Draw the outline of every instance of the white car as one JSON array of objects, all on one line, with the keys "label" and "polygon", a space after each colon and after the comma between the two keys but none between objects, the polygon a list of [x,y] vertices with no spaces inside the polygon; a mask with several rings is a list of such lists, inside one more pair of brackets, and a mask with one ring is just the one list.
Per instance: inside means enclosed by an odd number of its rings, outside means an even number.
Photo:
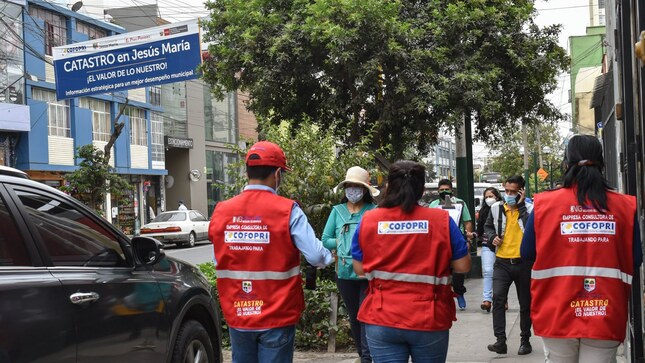
[{"label": "white car", "polygon": [[140,231],[141,235],[155,238],[164,244],[175,244],[179,246],[183,246],[194,247],[197,240],[207,239],[208,233],[209,220],[196,210],[178,210],[174,211],[168,211],[161,213],[149,223],[143,226]]}]

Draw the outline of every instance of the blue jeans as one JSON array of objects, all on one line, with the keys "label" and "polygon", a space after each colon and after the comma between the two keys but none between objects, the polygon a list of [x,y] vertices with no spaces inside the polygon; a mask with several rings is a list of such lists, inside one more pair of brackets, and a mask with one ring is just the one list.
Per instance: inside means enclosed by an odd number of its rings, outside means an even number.
[{"label": "blue jeans", "polygon": [[482,246],[481,255],[482,270],[483,280],[483,301],[487,301],[492,302],[493,290],[493,270],[496,257],[495,252],[491,251],[487,246]]},{"label": "blue jeans", "polygon": [[367,339],[372,359],[376,363],[385,363],[394,362],[407,363],[410,356],[412,357],[412,362],[419,363],[443,363],[446,361],[449,341],[449,330],[439,331],[421,331],[401,329],[376,325],[365,324]]},{"label": "blue jeans", "polygon": [[289,327],[275,328],[263,331],[246,331],[229,328],[233,363],[260,363],[267,362],[286,363],[293,362],[295,331],[295,326],[287,326]]}]

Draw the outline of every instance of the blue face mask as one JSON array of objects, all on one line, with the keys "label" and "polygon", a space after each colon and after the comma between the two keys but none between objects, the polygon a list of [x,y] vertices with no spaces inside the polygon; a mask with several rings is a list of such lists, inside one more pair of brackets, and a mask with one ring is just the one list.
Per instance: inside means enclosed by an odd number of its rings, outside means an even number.
[{"label": "blue face mask", "polygon": [[513,206],[516,205],[517,201],[516,199],[517,195],[509,196],[510,195],[505,195],[504,197],[505,201],[509,206]]}]

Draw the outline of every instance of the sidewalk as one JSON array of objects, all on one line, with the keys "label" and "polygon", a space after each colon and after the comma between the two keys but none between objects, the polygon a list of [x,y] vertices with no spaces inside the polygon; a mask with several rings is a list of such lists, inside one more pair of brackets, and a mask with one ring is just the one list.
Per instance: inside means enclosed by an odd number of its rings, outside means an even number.
[{"label": "sidewalk", "polygon": [[[519,313],[519,306],[516,292],[513,284],[509,292],[509,309],[506,313],[507,326],[506,330],[508,349],[508,354],[500,355],[487,350],[487,345],[495,341],[492,325],[492,313],[486,313],[480,309],[483,279],[467,279],[465,285],[468,291],[465,295],[467,302],[467,309],[463,311],[457,311],[457,320],[453,325],[450,331],[450,339],[447,362],[452,363],[469,363],[492,362],[498,363],[511,362],[544,363],[543,347],[541,338],[532,336],[531,341],[533,352],[527,355],[517,356],[520,340]],[[294,356],[294,362],[305,363],[353,363],[358,355],[349,353],[296,352]],[[621,363],[625,361],[622,344],[618,351],[617,362]],[[230,352],[225,352],[225,362],[230,362]]]}]

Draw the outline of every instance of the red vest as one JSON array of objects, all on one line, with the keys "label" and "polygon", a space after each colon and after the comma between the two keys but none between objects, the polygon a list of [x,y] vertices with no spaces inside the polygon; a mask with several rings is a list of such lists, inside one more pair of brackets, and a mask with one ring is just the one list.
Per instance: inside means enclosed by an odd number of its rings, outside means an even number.
[{"label": "red vest", "polygon": [[300,255],[290,236],[289,221],[294,201],[276,195],[268,191],[248,190],[233,198],[217,204],[209,226],[209,239],[213,242],[215,257],[217,261],[217,286],[219,293],[221,307],[228,325],[234,328],[247,329],[265,329],[293,325],[297,323],[304,308],[304,300],[300,270]]},{"label": "red vest", "polygon": [[628,302],[633,271],[633,226],[636,204],[634,197],[612,192],[607,193],[607,203],[609,211],[605,214],[579,206],[574,189],[563,188],[559,190],[541,193],[535,196],[534,217],[537,257],[532,269],[531,292],[531,317],[536,335],[553,338],[584,338],[623,341],[625,337]]},{"label": "red vest", "polygon": [[433,331],[449,329],[456,318],[456,310],[451,289],[450,268],[452,253],[449,228],[449,214],[442,210],[417,206],[411,214],[404,214],[400,208],[378,208],[365,213],[360,224],[359,242],[363,255],[363,268],[369,281],[369,290],[357,316],[360,321],[371,324],[413,330]]}]

